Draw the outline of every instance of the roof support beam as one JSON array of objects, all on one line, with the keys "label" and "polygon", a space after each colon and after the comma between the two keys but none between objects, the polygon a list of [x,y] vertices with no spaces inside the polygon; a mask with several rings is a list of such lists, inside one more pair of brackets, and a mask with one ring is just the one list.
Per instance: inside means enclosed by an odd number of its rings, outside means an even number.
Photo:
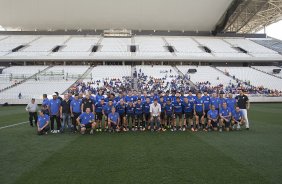
[{"label": "roof support beam", "polygon": [[213,31],[213,35],[217,35],[216,34],[223,31],[227,24],[229,19],[230,19],[230,18],[234,13],[240,4],[242,4],[243,0],[233,0],[233,1],[227,10],[225,14],[220,20],[217,24],[215,30]]}]

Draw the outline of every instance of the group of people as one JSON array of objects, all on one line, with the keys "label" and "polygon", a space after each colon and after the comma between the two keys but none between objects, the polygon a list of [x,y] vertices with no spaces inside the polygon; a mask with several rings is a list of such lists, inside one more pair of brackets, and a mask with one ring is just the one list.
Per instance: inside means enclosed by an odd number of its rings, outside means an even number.
[{"label": "group of people", "polygon": [[[94,96],[90,91],[78,94],[67,93],[61,98],[57,92],[52,95],[52,99],[48,99],[46,94],[43,95],[43,101],[37,118],[37,105],[34,99],[27,105],[26,109],[29,113],[30,126],[33,126],[33,119],[35,120],[39,135],[46,134],[51,129],[50,133],[63,133],[68,129],[73,132],[79,132],[84,135],[89,130],[90,135],[97,131],[117,132],[121,131],[125,132],[130,131],[164,131],[168,130],[175,131],[184,131],[188,130],[195,131],[220,131],[241,130],[243,125],[249,131],[249,123],[247,115],[247,110],[250,106],[248,97],[241,90],[239,95],[234,98],[232,93],[225,94],[222,92],[219,94],[215,93],[209,94],[205,90],[203,94],[199,90],[194,97],[191,90],[187,96],[178,91],[171,94],[169,91],[163,92],[152,92],[148,95],[146,90],[142,94],[135,91],[128,91],[120,92],[118,96],[113,93],[109,93],[105,96],[103,90],[99,90]],[[55,129],[55,121],[57,125]]]}]

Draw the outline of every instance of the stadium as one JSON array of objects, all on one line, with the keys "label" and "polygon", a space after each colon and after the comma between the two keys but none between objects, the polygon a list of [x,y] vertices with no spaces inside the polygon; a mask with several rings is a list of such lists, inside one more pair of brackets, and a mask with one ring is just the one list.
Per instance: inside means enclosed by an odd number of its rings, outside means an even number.
[{"label": "stadium", "polygon": [[282,162],[280,158],[282,151],[281,143],[282,133],[281,117],[282,107],[282,41],[259,31],[282,20],[282,2],[278,0],[185,0],[164,1],[158,0],[82,1],[28,0],[24,1],[2,0],[0,10],[0,175],[0,184],[21,183],[184,183],[281,183]]}]

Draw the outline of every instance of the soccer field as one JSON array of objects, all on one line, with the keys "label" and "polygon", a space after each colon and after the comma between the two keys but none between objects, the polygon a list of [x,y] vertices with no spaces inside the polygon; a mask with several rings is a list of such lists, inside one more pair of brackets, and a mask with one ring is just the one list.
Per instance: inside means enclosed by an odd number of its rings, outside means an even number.
[{"label": "soccer field", "polygon": [[[28,123],[6,128],[0,128],[0,184],[17,183],[37,184],[78,183],[84,184],[93,183],[220,183],[281,183],[282,177],[282,104],[251,104],[251,110],[249,111],[250,131],[218,132],[157,132],[99,133],[94,135],[60,134],[50,134],[46,136],[36,136],[36,128],[31,128]],[[0,107],[0,127],[27,121],[28,117],[22,105],[12,107]]]}]

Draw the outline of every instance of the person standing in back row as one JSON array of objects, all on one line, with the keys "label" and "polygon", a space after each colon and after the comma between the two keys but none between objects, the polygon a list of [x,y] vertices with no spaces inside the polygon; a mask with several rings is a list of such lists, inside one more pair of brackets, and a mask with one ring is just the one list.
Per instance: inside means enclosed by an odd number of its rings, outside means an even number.
[{"label": "person standing in back row", "polygon": [[237,95],[235,99],[236,99],[237,106],[240,108],[243,115],[245,121],[246,129],[249,130],[249,123],[247,115],[247,109],[248,111],[250,107],[250,103],[248,98],[244,93],[241,89],[238,96]]},{"label": "person standing in back row", "polygon": [[37,125],[37,114],[38,106],[36,102],[35,104],[35,100],[36,99],[32,98],[31,102],[27,105],[25,109],[26,109],[27,112],[29,112],[29,118],[30,126],[34,127],[33,126],[33,118],[34,120],[34,124]]},{"label": "person standing in back row", "polygon": [[[51,125],[51,133],[60,133],[61,124],[60,119],[60,106],[61,102],[58,98],[56,93],[53,93],[53,100],[52,98],[49,102],[49,107],[48,105],[49,110]],[[54,122],[56,119],[57,126],[57,130],[54,129]]]}]

